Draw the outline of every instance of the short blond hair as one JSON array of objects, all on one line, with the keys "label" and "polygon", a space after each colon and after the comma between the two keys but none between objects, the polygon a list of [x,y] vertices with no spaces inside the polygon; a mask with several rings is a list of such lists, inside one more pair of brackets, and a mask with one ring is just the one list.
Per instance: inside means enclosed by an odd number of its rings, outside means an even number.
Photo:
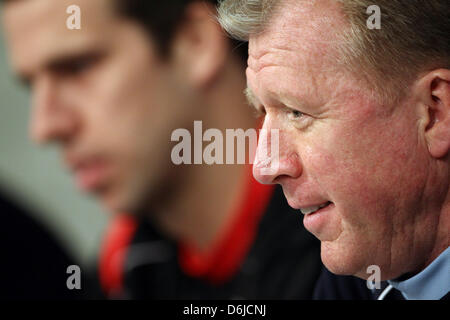
[{"label": "short blond hair", "polygon": [[[349,27],[344,28],[342,32],[340,62],[350,70],[366,80],[368,84],[377,89],[385,96],[401,95],[420,72],[440,68],[450,68],[450,0],[331,0],[339,3],[343,13],[349,23]],[[277,5],[282,5],[282,0],[222,0],[218,9],[219,21],[225,30],[232,36],[241,40],[248,40],[250,36],[263,31]],[[367,20],[369,16],[366,12],[368,7],[375,4],[379,6],[381,11],[381,29],[368,29]]]}]

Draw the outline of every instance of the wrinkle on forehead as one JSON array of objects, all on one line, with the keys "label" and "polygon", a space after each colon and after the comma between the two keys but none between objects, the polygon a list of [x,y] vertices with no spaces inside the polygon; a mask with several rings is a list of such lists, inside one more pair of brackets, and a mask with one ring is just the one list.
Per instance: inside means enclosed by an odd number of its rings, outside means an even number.
[{"label": "wrinkle on forehead", "polygon": [[295,51],[293,51],[289,48],[279,48],[271,46],[262,50],[258,56],[254,56],[250,55],[248,59],[248,66],[251,70],[255,72],[259,72],[263,69],[267,67],[276,66],[281,66],[290,64],[298,62],[299,57],[296,55]]},{"label": "wrinkle on forehead", "polygon": [[[281,95],[285,92],[292,96],[296,95],[300,100],[317,95],[319,89],[332,91],[337,84],[332,82],[340,68],[335,59],[338,52],[336,44],[339,44],[340,34],[346,23],[337,3],[331,0],[301,1],[295,0],[284,0],[272,17],[264,31],[256,35],[250,37],[248,66],[247,73],[249,77],[249,81],[255,92],[262,93],[257,87],[264,88],[265,94]],[[316,101],[320,103],[325,101]]]},{"label": "wrinkle on forehead", "polygon": [[341,43],[342,37],[339,36],[342,30],[346,29],[348,24],[341,10],[340,6],[336,1],[330,0],[310,0],[306,1],[292,0],[283,0],[277,8],[272,16],[265,29],[260,33],[250,37],[250,42],[249,55],[253,58],[257,60],[265,56],[268,52],[268,47],[278,50],[287,50],[308,52],[312,54],[321,55],[328,54]]}]

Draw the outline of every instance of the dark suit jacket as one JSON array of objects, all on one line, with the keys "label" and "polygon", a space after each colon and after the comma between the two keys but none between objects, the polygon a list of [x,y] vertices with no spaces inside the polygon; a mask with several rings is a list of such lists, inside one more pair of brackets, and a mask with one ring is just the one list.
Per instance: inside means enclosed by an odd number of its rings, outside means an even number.
[{"label": "dark suit jacket", "polygon": [[[386,287],[388,284],[385,280],[381,284],[381,288],[373,290],[368,289],[366,281],[353,276],[341,276],[335,275],[330,272],[324,267],[315,288],[313,298],[315,300],[376,300]],[[393,288],[386,296],[383,300],[405,300],[401,292]],[[449,300],[450,296],[449,293],[440,300]]]}]

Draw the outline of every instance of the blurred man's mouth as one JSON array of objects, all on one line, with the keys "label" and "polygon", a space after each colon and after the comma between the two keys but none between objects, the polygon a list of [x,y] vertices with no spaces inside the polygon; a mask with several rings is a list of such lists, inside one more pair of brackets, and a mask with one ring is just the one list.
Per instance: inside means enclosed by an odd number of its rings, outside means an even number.
[{"label": "blurred man's mouth", "polygon": [[77,186],[83,191],[88,192],[94,192],[99,190],[105,185],[107,178],[108,173],[108,169],[107,162],[103,159],[96,157],[79,159],[72,158],[68,158],[67,162],[72,171],[74,175]]}]

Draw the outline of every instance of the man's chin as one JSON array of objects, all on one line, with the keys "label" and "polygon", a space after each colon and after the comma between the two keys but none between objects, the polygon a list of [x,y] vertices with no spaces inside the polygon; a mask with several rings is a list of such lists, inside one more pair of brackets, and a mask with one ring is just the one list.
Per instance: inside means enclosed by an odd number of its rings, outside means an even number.
[{"label": "man's chin", "polygon": [[126,206],[124,206],[116,202],[117,201],[101,199],[100,202],[102,206],[107,212],[114,213],[127,213],[128,211],[129,210],[125,210]]},{"label": "man's chin", "polygon": [[351,248],[344,248],[342,247],[334,241],[332,242],[323,241],[321,244],[321,257],[322,261],[325,266],[331,273],[339,275],[353,275],[361,277],[362,273],[360,272],[365,271],[364,266],[363,258],[360,253],[356,252]]},{"label": "man's chin", "polygon": [[146,208],[141,201],[136,201],[133,197],[129,195],[116,193],[117,194],[108,193],[110,194],[104,194],[101,196],[99,198],[101,205],[109,212],[115,214],[127,214],[135,216],[140,216],[147,212]]},{"label": "man's chin", "polygon": [[97,199],[105,210],[111,213],[133,213],[133,206],[130,205],[129,201],[126,201],[124,196],[109,190],[109,192],[104,192],[100,194],[95,195]]}]

